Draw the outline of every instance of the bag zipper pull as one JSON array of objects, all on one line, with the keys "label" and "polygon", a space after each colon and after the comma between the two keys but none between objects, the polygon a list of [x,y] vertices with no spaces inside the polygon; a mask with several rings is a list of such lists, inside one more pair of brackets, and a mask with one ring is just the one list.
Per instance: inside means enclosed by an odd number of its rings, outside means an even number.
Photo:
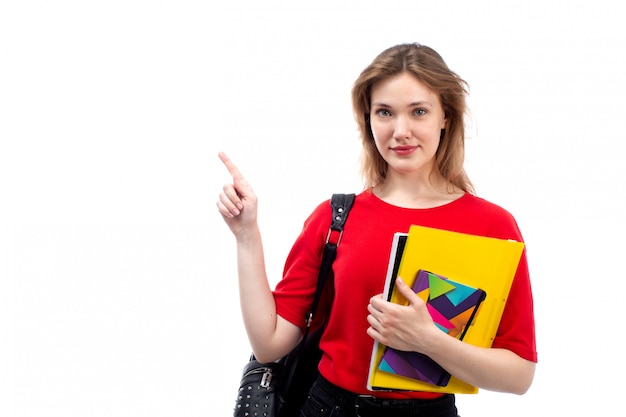
[{"label": "bag zipper pull", "polygon": [[260,386],[263,388],[269,388],[272,378],[272,372],[271,368],[266,368],[266,369],[261,379]]}]

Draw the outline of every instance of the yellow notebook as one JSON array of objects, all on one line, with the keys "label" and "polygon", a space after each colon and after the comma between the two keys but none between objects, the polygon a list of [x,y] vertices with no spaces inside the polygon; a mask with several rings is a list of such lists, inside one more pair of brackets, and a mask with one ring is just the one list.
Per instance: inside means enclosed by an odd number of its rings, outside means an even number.
[{"label": "yellow notebook", "polygon": [[[395,278],[400,277],[412,288],[419,273],[427,270],[431,275],[440,277],[438,287],[447,280],[464,290],[479,289],[486,294],[467,328],[463,329],[463,342],[487,348],[492,345],[524,246],[522,242],[478,236],[413,225],[408,233],[396,233],[390,257],[384,295],[389,301],[406,304],[405,299],[394,291]],[[424,379],[402,376],[398,369],[394,370],[382,359],[387,347],[376,342],[373,349],[367,385],[370,390],[397,390],[426,391],[448,393],[477,393],[478,388],[455,377],[451,376],[443,386],[431,383]],[[428,298],[428,291],[417,293],[425,302]]]}]

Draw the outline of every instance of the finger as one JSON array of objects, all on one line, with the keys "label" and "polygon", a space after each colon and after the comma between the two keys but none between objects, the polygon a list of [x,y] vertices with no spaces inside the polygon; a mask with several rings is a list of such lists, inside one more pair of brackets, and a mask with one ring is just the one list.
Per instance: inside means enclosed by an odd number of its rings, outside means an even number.
[{"label": "finger", "polygon": [[409,303],[410,304],[415,304],[415,302],[419,299],[413,290],[403,281],[401,277],[397,277],[396,282],[396,286],[400,293]]},{"label": "finger", "polygon": [[373,315],[374,314],[378,311],[375,306],[371,303],[369,303],[367,308],[369,313]]},{"label": "finger", "polygon": [[383,295],[382,293],[371,297],[370,300],[370,305],[378,309],[384,304]]},{"label": "finger", "polygon": [[385,304],[382,300],[382,294],[379,295],[372,297],[368,305],[367,309],[369,313],[368,318],[368,322],[372,323],[369,318],[376,321],[377,324],[380,320],[384,313],[383,312],[384,304]]},{"label": "finger", "polygon": [[235,179],[243,178],[243,176],[238,168],[226,154],[222,152],[219,152],[218,155],[220,159],[227,169],[232,177]]},{"label": "finger", "polygon": [[221,160],[231,176],[238,195],[244,197],[250,194],[252,190],[250,186],[238,168],[226,154],[222,152],[219,152],[218,155]]},{"label": "finger", "polygon": [[238,213],[230,210],[220,201],[219,200],[216,204],[219,212],[222,216],[229,218],[232,218],[239,214]]},{"label": "finger", "polygon": [[238,202],[234,202],[230,199],[223,193],[221,193],[218,201],[217,202],[217,206],[219,211],[223,216],[231,218],[239,215],[241,212],[243,206]]},{"label": "finger", "polygon": [[227,208],[232,211],[234,205],[238,210],[243,210],[244,206],[243,205],[242,198],[244,195],[236,189],[234,184],[224,184],[223,191],[220,195],[220,199]]},{"label": "finger", "polygon": [[223,215],[226,215],[227,212],[234,216],[239,215],[244,206],[243,205],[241,200],[233,185],[231,184],[226,184],[222,193],[220,193],[218,203],[218,208]]},{"label": "finger", "polygon": [[380,320],[372,314],[369,314],[366,319],[368,323],[370,328],[371,328],[378,333],[382,324]]}]

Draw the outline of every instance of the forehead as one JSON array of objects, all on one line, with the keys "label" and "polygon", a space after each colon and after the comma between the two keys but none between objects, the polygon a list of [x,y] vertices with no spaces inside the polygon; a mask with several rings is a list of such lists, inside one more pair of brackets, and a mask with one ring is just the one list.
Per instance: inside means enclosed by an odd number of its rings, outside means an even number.
[{"label": "forehead", "polygon": [[427,101],[435,103],[439,103],[439,94],[424,83],[411,73],[403,72],[382,80],[377,81],[372,85],[370,99],[372,103],[383,102],[386,104],[391,104],[394,102],[411,101],[409,102],[422,101]]}]

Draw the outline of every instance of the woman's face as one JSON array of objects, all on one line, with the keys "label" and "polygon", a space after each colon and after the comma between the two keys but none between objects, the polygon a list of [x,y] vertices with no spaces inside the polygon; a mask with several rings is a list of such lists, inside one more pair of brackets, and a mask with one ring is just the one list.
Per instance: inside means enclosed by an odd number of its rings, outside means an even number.
[{"label": "woman's face", "polygon": [[410,73],[405,72],[375,83],[371,90],[371,108],[370,119],[373,136],[378,150],[383,158],[389,165],[389,174],[392,170],[402,174],[415,173],[430,174],[435,155],[439,145],[441,130],[445,128],[446,119],[438,94],[429,88]]}]

